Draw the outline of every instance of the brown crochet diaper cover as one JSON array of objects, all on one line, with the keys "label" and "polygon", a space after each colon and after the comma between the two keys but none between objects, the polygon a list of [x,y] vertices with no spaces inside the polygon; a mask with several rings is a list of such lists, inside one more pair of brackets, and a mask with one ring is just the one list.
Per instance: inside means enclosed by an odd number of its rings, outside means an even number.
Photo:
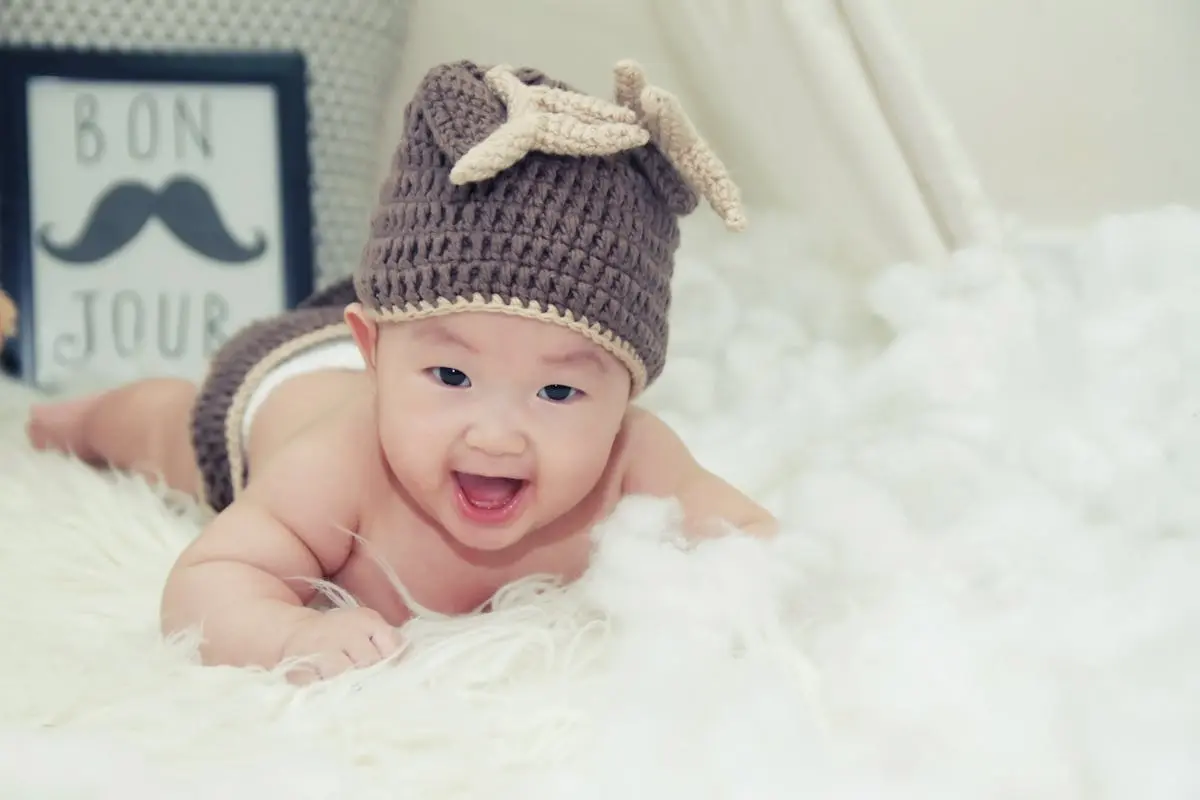
[{"label": "brown crochet diaper cover", "polygon": [[243,458],[242,423],[247,403],[255,390],[277,365],[314,345],[350,334],[343,318],[345,307],[356,300],[352,278],[345,278],[314,294],[293,309],[250,325],[238,332],[218,350],[200,387],[192,412],[192,442],[202,483],[200,500],[218,512],[229,505],[248,480],[248,470]]}]

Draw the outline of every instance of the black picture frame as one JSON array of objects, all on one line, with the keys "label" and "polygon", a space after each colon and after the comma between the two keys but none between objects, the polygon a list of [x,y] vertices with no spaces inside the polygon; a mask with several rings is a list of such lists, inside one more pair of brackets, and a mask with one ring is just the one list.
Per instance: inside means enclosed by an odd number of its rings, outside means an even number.
[{"label": "black picture frame", "polygon": [[104,81],[264,85],[273,89],[277,100],[279,174],[285,304],[289,309],[311,294],[315,285],[311,164],[309,149],[308,69],[306,59],[300,51],[128,51],[0,46],[0,177],[0,287],[12,297],[20,312],[17,334],[5,343],[1,357],[4,372],[25,381],[35,374],[35,321],[33,311],[33,246],[31,225],[28,86],[31,79],[47,77]]}]

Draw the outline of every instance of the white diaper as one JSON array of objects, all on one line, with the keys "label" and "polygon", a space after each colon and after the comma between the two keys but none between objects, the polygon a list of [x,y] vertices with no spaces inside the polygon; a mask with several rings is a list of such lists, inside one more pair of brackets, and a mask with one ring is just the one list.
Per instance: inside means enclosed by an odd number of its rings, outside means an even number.
[{"label": "white diaper", "polygon": [[242,419],[241,440],[248,443],[253,420],[260,406],[272,392],[288,379],[319,370],[334,369],[363,370],[365,364],[354,341],[348,338],[340,338],[317,344],[287,359],[271,370],[251,394]]}]

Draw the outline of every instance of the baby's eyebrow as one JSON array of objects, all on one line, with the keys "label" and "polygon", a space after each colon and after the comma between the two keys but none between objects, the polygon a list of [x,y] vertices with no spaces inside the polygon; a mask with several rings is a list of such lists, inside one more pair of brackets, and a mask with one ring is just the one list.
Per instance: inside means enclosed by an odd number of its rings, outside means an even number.
[{"label": "baby's eyebrow", "polygon": [[543,356],[541,360],[546,364],[556,366],[579,365],[590,365],[602,372],[607,372],[608,367],[596,352],[589,349],[579,349],[560,354],[552,354]]},{"label": "baby's eyebrow", "polygon": [[477,354],[479,350],[441,325],[430,324],[419,328],[415,333],[416,338],[422,339],[433,343],[453,345]]}]

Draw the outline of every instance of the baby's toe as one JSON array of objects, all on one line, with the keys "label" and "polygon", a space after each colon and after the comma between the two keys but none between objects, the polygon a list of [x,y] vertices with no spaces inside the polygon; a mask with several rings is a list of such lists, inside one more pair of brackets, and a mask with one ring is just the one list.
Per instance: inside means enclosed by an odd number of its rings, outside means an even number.
[{"label": "baby's toe", "polygon": [[41,450],[49,449],[74,452],[78,450],[82,444],[86,415],[95,402],[95,397],[85,397],[76,399],[38,404],[31,407],[26,425],[27,437],[34,448]]}]

